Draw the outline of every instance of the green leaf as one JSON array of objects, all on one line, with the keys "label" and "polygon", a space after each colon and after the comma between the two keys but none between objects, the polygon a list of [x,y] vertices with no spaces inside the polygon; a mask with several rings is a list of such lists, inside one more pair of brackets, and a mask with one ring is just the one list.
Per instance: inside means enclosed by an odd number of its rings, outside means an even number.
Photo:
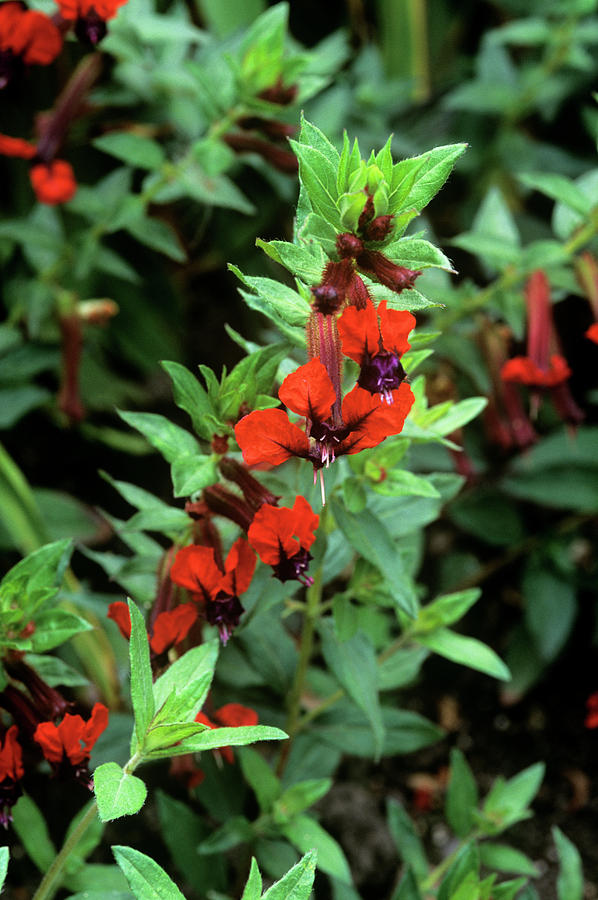
[{"label": "green leaf", "polygon": [[521,173],[516,176],[526,186],[539,191],[586,217],[590,214],[593,204],[593,198],[588,194],[583,192],[575,182],[563,175],[555,173]]},{"label": "green leaf", "polygon": [[143,751],[144,757],[154,759],[179,755],[178,745],[181,741],[204,731],[206,727],[199,723],[176,723],[151,725],[147,733]]},{"label": "green leaf", "polygon": [[409,867],[403,876],[396,890],[392,895],[391,900],[422,900],[420,892],[418,887],[416,878],[412,870]]},{"label": "green leaf", "polygon": [[124,229],[144,245],[160,252],[177,262],[186,262],[187,256],[179,241],[177,236],[172,227],[159,219],[142,216],[136,218],[128,219],[123,225]]},{"label": "green leaf", "polygon": [[283,730],[274,727],[257,725],[254,726],[222,727],[214,729],[207,729],[200,734],[181,742],[181,752],[202,752],[206,750],[216,749],[226,746],[242,746],[260,741],[284,740],[289,737]]},{"label": "green leaf", "polygon": [[9,851],[8,847],[2,847],[0,850],[0,889],[4,884],[7,874],[9,859]]},{"label": "green leaf", "polygon": [[263,896],[262,900],[307,900],[310,896],[315,874],[317,855],[316,849],[311,849],[285,876],[269,888]]},{"label": "green leaf", "polygon": [[428,631],[443,626],[450,625],[458,621],[473,605],[479,598],[482,590],[478,588],[473,588],[441,596],[421,609],[414,623],[414,627],[418,633]]},{"label": "green leaf", "polygon": [[98,806],[98,812],[102,822],[107,822],[126,815],[133,815],[141,809],[146,799],[147,789],[143,781],[138,777],[128,774],[116,762],[108,762],[97,767],[94,772],[94,790]]},{"label": "green leaf", "polygon": [[447,628],[440,628],[424,635],[418,635],[418,642],[433,651],[455,662],[468,666],[498,679],[507,681],[511,677],[508,668],[493,650],[479,640],[456,633]]},{"label": "green leaf", "polygon": [[152,673],[150,661],[149,643],[144,618],[134,602],[129,599],[128,603],[131,621],[131,633],[129,643],[129,650],[131,681],[131,698],[135,720],[135,726],[136,738],[138,747],[143,747],[147,730],[153,717],[155,709],[152,685]]},{"label": "green leaf", "polygon": [[[396,164],[393,169],[393,187],[389,200],[390,212],[395,213],[406,207],[412,207],[421,211],[440,189],[449,176],[455,162],[467,149],[467,144],[455,144],[437,147],[415,158],[402,161]],[[405,199],[401,196],[399,187],[402,183],[406,170],[416,170],[414,182]]]},{"label": "green leaf", "polygon": [[387,805],[387,817],[389,829],[400,857],[405,865],[409,866],[418,880],[425,878],[428,872],[428,864],[425,851],[421,839],[404,807],[398,800],[391,798]]},{"label": "green leaf", "polygon": [[446,798],[446,816],[449,824],[457,836],[463,838],[469,834],[474,824],[474,817],[473,812],[477,805],[479,800],[477,787],[474,776],[462,752],[457,748],[452,748],[450,759],[450,778]]},{"label": "green leaf", "polygon": [[[477,890],[480,861],[478,848],[475,842],[471,842],[464,845],[460,848],[453,862],[447,871],[438,893],[438,900],[477,900],[479,894]],[[468,889],[462,893],[457,893],[465,883]],[[474,887],[473,892],[469,892],[469,885]]]},{"label": "green leaf", "polygon": [[503,830],[516,822],[530,817],[531,813],[527,808],[539,789],[545,770],[544,763],[535,763],[507,781],[501,777],[497,778],[484,801],[482,812],[484,819],[490,826],[490,833],[496,833]]},{"label": "green leaf", "polygon": [[[160,711],[168,699],[170,703],[170,713],[180,722],[193,721],[197,713],[203,705],[210,687],[219,652],[219,640],[213,640],[188,650],[185,654],[174,661],[158,678],[153,686],[154,701],[156,712],[155,720],[160,721]],[[176,698],[176,706],[171,702]]]},{"label": "green leaf", "polygon": [[320,621],[320,632],[322,640],[322,652],[327,665],[347,693],[364,713],[371,725],[374,739],[375,759],[379,759],[383,749],[384,739],[384,728],[377,689],[378,675],[375,650],[369,638],[362,632],[356,634],[348,640],[340,642],[335,634],[333,622],[325,619]]},{"label": "green leaf", "polygon": [[429,242],[420,238],[405,237],[384,246],[384,255],[395,263],[413,270],[418,270],[433,267],[441,268],[449,272],[454,272],[451,262],[440,249]]},{"label": "green leaf", "polygon": [[262,888],[262,879],[256,859],[252,857],[250,873],[242,895],[241,900],[260,900]]},{"label": "green leaf", "polygon": [[480,844],[480,855],[482,864],[491,869],[514,874],[537,877],[538,871],[533,862],[523,852],[504,844],[486,841]]},{"label": "green leaf", "polygon": [[380,690],[391,690],[408,685],[415,680],[423,663],[429,654],[425,648],[414,647],[412,648],[398,650],[378,664],[378,685]]},{"label": "green leaf", "polygon": [[192,455],[181,455],[171,463],[171,474],[173,485],[173,492],[175,497],[189,496],[218,481],[217,456],[196,453]]},{"label": "green leaf", "polygon": [[[374,746],[371,728],[362,713],[348,700],[340,700],[333,709],[319,717],[318,723],[317,736],[323,743],[348,754],[367,758],[374,755]],[[436,742],[444,736],[442,729],[415,712],[382,706],[382,711],[386,734],[383,754],[387,756],[410,753]]]},{"label": "green leaf", "polygon": [[323,269],[328,260],[319,244],[310,244],[310,250],[314,247],[314,252],[309,251],[301,246],[283,241],[265,241],[258,238],[255,245],[259,247],[270,257],[290,271],[294,275],[301,279],[307,284],[317,284],[321,280]]},{"label": "green leaf", "polygon": [[244,777],[255,793],[261,812],[266,812],[270,810],[275,800],[280,796],[282,788],[280,782],[265,759],[253,749],[246,747],[239,754],[240,762]]},{"label": "green leaf", "polygon": [[454,500],[448,508],[448,516],[459,528],[490,544],[500,546],[511,546],[524,539],[525,531],[520,510],[504,493],[493,487],[479,485],[473,490],[465,491]]},{"label": "green leaf", "polygon": [[304,327],[308,319],[310,312],[309,304],[297,292],[275,280],[267,278],[244,275],[236,266],[229,264],[228,268],[248,287],[262,299],[267,307],[274,313],[275,317],[292,326]]},{"label": "green leaf", "polygon": [[172,380],[174,400],[177,406],[187,412],[191,419],[193,427],[197,434],[205,440],[210,440],[213,433],[210,421],[206,421],[206,417],[215,418],[215,412],[206,392],[197,379],[187,368],[175,362],[162,360],[161,364]]},{"label": "green leaf", "polygon": [[576,847],[557,826],[553,826],[552,835],[557,851],[559,862],[559,874],[557,880],[557,890],[558,900],[582,900],[584,892],[584,884],[581,857]]},{"label": "green leaf", "polygon": [[273,817],[275,822],[285,824],[298,813],[303,812],[315,803],[329,791],[332,785],[332,779],[328,778],[321,779],[310,779],[297,783],[286,789],[275,802],[273,808]]},{"label": "green leaf", "polygon": [[143,413],[119,411],[119,416],[128,424],[142,433],[152,446],[156,448],[169,463],[173,463],[182,456],[193,456],[199,453],[199,446],[196,440],[190,433],[171,422],[162,415],[151,413]]},{"label": "green leaf", "polygon": [[10,428],[31,410],[45,403],[50,399],[51,395],[47,389],[33,385],[17,385],[9,387],[0,387],[0,429],[6,429]]},{"label": "green leaf", "polygon": [[[427,477],[417,475],[405,469],[393,469],[386,473],[382,480],[375,479],[371,485],[374,491],[385,496],[415,496],[439,498],[440,494]],[[372,470],[366,462],[365,474],[369,476]],[[374,463],[373,471],[380,470]]]},{"label": "green leaf", "polygon": [[570,582],[549,569],[540,561],[531,562],[526,567],[521,587],[525,602],[525,623],[533,638],[535,647],[544,662],[549,662],[555,658],[564,646],[571,632],[577,612],[576,589]]},{"label": "green leaf", "polygon": [[336,840],[313,819],[306,815],[300,815],[282,828],[283,835],[303,854],[314,848],[317,852],[317,865],[322,871],[344,883],[351,884],[352,880],[350,870],[344,854]]},{"label": "green leaf", "polygon": [[412,587],[403,567],[397,548],[383,523],[368,508],[357,514],[351,513],[336,499],[331,499],[330,505],[335,521],[346,538],[355,550],[379,569],[393,591],[393,597],[399,608],[412,617],[417,613],[417,606]]},{"label": "green leaf", "polygon": [[39,613],[35,618],[36,630],[30,637],[29,646],[32,651],[38,653],[43,653],[60,645],[75,635],[86,631],[93,630],[93,626],[87,621],[81,617],[58,608],[51,608]]},{"label": "green leaf", "polygon": [[148,856],[130,847],[116,845],[111,848],[118,865],[124,874],[137,900],[184,900],[184,896],[170,878],[158,864]]},{"label": "green leaf", "polygon": [[56,857],[56,850],[50,836],[49,831],[42,813],[31,798],[26,795],[22,795],[12,809],[13,823],[13,828],[18,835],[28,855],[32,861],[42,873],[46,872]]},{"label": "green leaf", "polygon": [[165,155],[161,146],[156,142],[148,138],[129,132],[122,131],[118,132],[115,131],[101,136],[92,141],[93,146],[133,166],[145,169],[152,170],[160,168],[165,161]]}]

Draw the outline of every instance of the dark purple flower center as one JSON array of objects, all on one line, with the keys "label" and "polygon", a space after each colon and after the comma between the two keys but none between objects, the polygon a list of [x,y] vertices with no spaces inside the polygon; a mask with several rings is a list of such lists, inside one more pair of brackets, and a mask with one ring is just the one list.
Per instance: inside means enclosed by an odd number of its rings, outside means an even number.
[{"label": "dark purple flower center", "polygon": [[406,377],[405,370],[396,354],[383,352],[365,361],[362,365],[358,381],[359,386],[373,394],[380,393],[387,403],[392,403],[392,391],[397,389]]},{"label": "dark purple flower center", "polygon": [[282,582],[290,580],[297,580],[306,586],[313,584],[313,578],[306,574],[310,562],[313,558],[311,554],[307,550],[303,548],[295,555],[288,557],[281,547],[280,561],[272,566],[274,576]]},{"label": "dark purple flower center", "polygon": [[0,51],[0,89],[4,88],[16,77],[18,70],[23,68],[22,60],[20,56],[15,56],[9,48],[8,50]]},{"label": "dark purple flower center", "polygon": [[335,454],[336,446],[342,442],[350,433],[350,429],[345,426],[338,426],[332,425],[322,422],[315,421],[311,423],[310,432],[310,437],[315,438],[316,444],[311,448],[310,455],[310,459],[316,468],[320,468],[325,465],[327,466],[335,460]]},{"label": "dark purple flower center", "polygon": [[213,600],[209,600],[206,604],[206,618],[209,624],[217,626],[223,644],[226,645],[232,631],[238,624],[241,614],[245,611],[237,596],[232,596],[221,591]]},{"label": "dark purple flower center", "polygon": [[7,828],[12,819],[11,809],[23,793],[20,783],[15,781],[11,778],[5,778],[0,784],[0,826]]},{"label": "dark purple flower center", "polygon": [[77,37],[82,43],[95,47],[105,36],[107,32],[106,22],[99,16],[93,8],[85,16],[78,18],[74,30]]}]

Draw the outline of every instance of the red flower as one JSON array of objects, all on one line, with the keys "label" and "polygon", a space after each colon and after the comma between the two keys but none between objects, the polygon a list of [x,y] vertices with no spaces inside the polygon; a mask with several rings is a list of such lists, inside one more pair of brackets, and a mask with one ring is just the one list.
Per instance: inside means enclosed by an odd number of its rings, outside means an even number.
[{"label": "red flower", "polygon": [[[253,726],[258,724],[259,718],[256,711],[237,703],[229,703],[221,707],[213,713],[214,719],[217,721],[212,721],[206,714],[200,711],[195,717],[195,721],[206,725],[210,728],[227,727]],[[234,762],[234,756],[231,747],[223,747],[215,751],[221,754],[226,761],[231,764]]]},{"label": "red flower", "polygon": [[598,728],[598,691],[589,696],[586,702],[586,704],[588,711],[585,721],[585,727],[591,729]]},{"label": "red flower", "polygon": [[19,2],[5,2],[0,5],[0,88],[5,86],[12,78],[19,63],[45,65],[51,63],[62,50],[62,37],[60,31],[49,17],[40,12],[26,9]]},{"label": "red flower", "polygon": [[46,760],[57,770],[61,767],[67,766],[74,770],[75,777],[90,782],[86,765],[95,742],[108,725],[108,710],[102,703],[96,703],[89,719],[86,723],[81,716],[66,714],[58,726],[51,722],[43,722],[38,725],[33,737],[40,746]]},{"label": "red flower", "polygon": [[63,160],[55,159],[45,163],[40,163],[32,167],[30,171],[31,184],[39,202],[51,205],[55,205],[68,202],[76,193],[77,185],[71,165]]},{"label": "red flower", "polygon": [[253,412],[241,419],[235,428],[235,435],[247,465],[269,464],[278,465],[294,456],[309,459],[316,470],[333,462],[336,456],[355,453],[376,446],[388,436],[400,432],[414,399],[411,389],[404,382],[392,395],[393,404],[388,406],[381,403],[367,391],[357,385],[343,400],[341,414],[342,424],[334,424],[331,420],[331,412],[337,398],[333,385],[324,365],[317,359],[312,359],[285,379],[279,391],[280,400],[290,409],[307,419],[307,434],[289,420],[284,411],[273,409]]},{"label": "red flower", "polygon": [[501,375],[504,380],[538,388],[555,386],[570,378],[571,372],[565,359],[560,354],[552,354],[547,366],[540,367],[529,357],[518,356],[507,361],[502,367]]},{"label": "red flower", "polygon": [[346,308],[340,318],[338,323],[342,352],[358,363],[361,367],[358,385],[373,394],[380,393],[386,402],[392,402],[392,391],[399,387],[406,376],[399,358],[411,347],[406,337],[416,324],[415,317],[407,311],[387,310],[387,301],[382,301],[376,309],[370,302],[364,309],[358,309],[352,306]]},{"label": "red flower", "polygon": [[538,388],[546,388],[553,387],[567,380],[571,373],[565,359],[556,351],[557,347],[552,318],[549,283],[543,270],[536,270],[530,277],[526,286],[526,298],[528,313],[528,327],[527,356],[516,357],[506,362],[501,369],[501,377],[505,380],[519,383]]},{"label": "red flower", "polygon": [[22,762],[22,752],[21,747],[17,740],[18,730],[17,725],[12,725],[7,731],[4,737],[4,742],[0,750],[0,783],[8,779],[16,781],[23,777],[24,773],[24,768]]},{"label": "red flower", "polygon": [[106,22],[116,16],[118,8],[128,1],[126,0],[56,0],[63,19],[76,22],[75,27],[75,33],[82,42],[95,46],[106,34]]},{"label": "red flower", "polygon": [[239,538],[232,546],[225,563],[223,572],[217,564],[213,548],[199,545],[190,545],[178,551],[170,573],[171,581],[198,595],[206,604],[206,617],[209,624],[217,625],[222,640],[225,645],[232,630],[238,623],[240,616],[244,610],[238,596],[247,590],[251,582],[256,562],[255,554],[243,538]]},{"label": "red flower", "polygon": [[0,825],[6,827],[11,820],[10,808],[15,804],[22,792],[18,783],[25,773],[22,761],[22,749],[17,739],[18,729],[16,725],[12,725],[5,733],[3,742],[0,747]]},{"label": "red flower", "polygon": [[594,322],[585,332],[585,337],[598,344],[598,322]]},{"label": "red flower", "polygon": [[15,157],[27,159],[32,159],[36,154],[36,147],[23,139],[1,134],[0,135],[0,154],[11,157]]},{"label": "red flower", "polygon": [[319,521],[319,516],[313,513],[311,506],[303,496],[297,496],[292,509],[264,504],[255,515],[248,532],[248,540],[263,562],[272,566],[276,577],[281,581],[296,579],[310,585],[314,580],[305,574],[312,556],[308,551],[315,539],[315,534]]},{"label": "red flower", "polygon": [[[150,645],[152,651],[157,656],[184,640],[192,626],[197,621],[198,613],[196,607],[190,603],[185,603],[173,609],[160,613],[155,620]],[[128,605],[122,601],[117,601],[110,604],[107,615],[117,624],[122,635],[128,640],[131,632],[131,623]]]}]

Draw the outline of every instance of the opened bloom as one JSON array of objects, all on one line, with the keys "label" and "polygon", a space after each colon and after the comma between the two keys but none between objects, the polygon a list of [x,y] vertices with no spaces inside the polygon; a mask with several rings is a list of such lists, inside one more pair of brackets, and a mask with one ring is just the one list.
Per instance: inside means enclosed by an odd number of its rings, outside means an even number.
[{"label": "opened bloom", "polygon": [[3,739],[0,743],[0,825],[7,827],[12,818],[10,811],[11,807],[16,803],[22,792],[19,782],[25,773],[22,761],[22,749],[17,739],[18,727],[13,724],[5,733]]},{"label": "opened bloom", "polygon": [[379,394],[388,403],[392,402],[392,392],[398,388],[405,378],[405,372],[400,361],[401,356],[410,348],[407,338],[416,323],[415,317],[407,311],[387,310],[387,301],[382,301],[376,309],[370,302],[364,309],[358,309],[352,306],[346,308],[340,318],[338,324],[342,352],[360,365],[361,371],[357,382],[359,386],[373,394]]},{"label": "opened bloom", "polygon": [[5,87],[22,65],[47,65],[53,61],[62,50],[62,37],[60,31],[51,19],[41,12],[26,9],[20,2],[5,2],[0,5],[0,88]]},{"label": "opened bloom", "polygon": [[[158,656],[185,639],[189,631],[198,618],[197,608],[191,603],[184,603],[171,610],[161,612],[155,619],[150,640],[150,647],[153,653]],[[131,623],[128,605],[122,601],[117,601],[110,604],[107,616],[117,624],[122,635],[128,640],[131,633]]]},{"label": "opened bloom", "polygon": [[170,577],[172,581],[190,591],[205,603],[205,613],[208,623],[217,626],[223,643],[226,644],[231,632],[238,623],[244,609],[239,599],[239,595],[245,592],[251,583],[256,563],[255,554],[243,538],[239,538],[232,546],[222,570],[215,560],[214,548],[192,544],[178,551],[170,572]]},{"label": "opened bloom", "polygon": [[89,776],[87,765],[93,746],[108,724],[108,709],[102,703],[96,703],[87,722],[79,715],[66,714],[58,726],[51,722],[43,722],[38,725],[33,737],[40,746],[46,760],[58,771],[66,766],[72,770],[76,778],[89,783]]},{"label": "opened bloom", "polygon": [[265,504],[258,510],[248,531],[248,540],[263,562],[273,567],[273,573],[281,582],[296,579],[307,585],[313,583],[313,579],[305,574],[312,557],[309,550],[315,539],[315,534],[319,521],[319,516],[315,514],[307,500],[298,495],[292,508],[280,507]]},{"label": "opened bloom", "polygon": [[82,42],[95,46],[107,33],[106,22],[116,16],[118,8],[128,1],[126,0],[56,0],[62,19],[75,21],[75,33]]},{"label": "opened bloom", "polygon": [[292,411],[306,418],[306,431],[289,421],[287,414],[278,409],[255,411],[241,419],[235,427],[235,435],[247,465],[278,465],[295,456],[310,460],[315,470],[329,465],[339,455],[356,453],[364,449],[376,446],[387,437],[400,432],[414,400],[410,387],[403,382],[391,395],[392,405],[382,404],[366,390],[357,386],[343,399],[339,421],[333,421],[332,412],[337,400],[333,384],[325,366],[317,359],[313,359],[285,378],[279,392],[279,399]]}]

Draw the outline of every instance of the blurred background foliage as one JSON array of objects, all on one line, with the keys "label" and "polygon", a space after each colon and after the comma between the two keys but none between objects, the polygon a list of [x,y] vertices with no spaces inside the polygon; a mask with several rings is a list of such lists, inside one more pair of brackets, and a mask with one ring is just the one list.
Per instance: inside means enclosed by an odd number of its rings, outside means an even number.
[{"label": "blurred background foliage", "polygon": [[[291,239],[297,183],[285,136],[297,125],[301,110],[339,146],[344,128],[366,149],[381,147],[391,131],[394,158],[416,155],[433,145],[465,141],[470,145],[449,182],[427,211],[427,231],[453,260],[457,274],[425,272],[426,292],[444,305],[419,317],[429,330],[442,332],[426,369],[429,395],[435,402],[481,394],[495,400],[497,361],[523,347],[526,330],[524,287],[531,272],[543,268],[550,282],[557,332],[572,373],[569,387],[584,418],[564,422],[547,399],[540,405],[531,448],[499,440],[482,418],[454,438],[465,447],[460,456],[440,446],[419,448],[415,471],[458,471],[467,477],[466,487],[429,530],[422,577],[438,593],[484,584],[490,597],[480,629],[507,658],[514,676],[502,699],[512,704],[539,681],[575,633],[588,653],[595,631],[596,556],[598,347],[582,336],[593,320],[591,278],[582,279],[581,252],[597,253],[596,183],[598,3],[594,0],[465,2],[456,5],[446,0],[293,0],[287,5],[255,0],[129,1],[111,24],[85,106],[72,123],[64,147],[80,181],[76,197],[60,208],[35,203],[22,160],[0,158],[2,296],[5,318],[0,330],[0,426],[5,449],[0,458],[0,542],[8,560],[50,539],[74,534],[85,543],[105,546],[111,529],[91,508],[96,505],[123,512],[97,471],[152,485],[156,495],[170,497],[168,477],[144,440],[123,427],[115,407],[173,412],[169,382],[158,361],[167,358],[190,366],[235,364],[243,351],[222,329],[226,322],[247,339],[268,342],[267,322],[258,323],[240,300],[228,261],[250,274],[281,276],[279,267],[255,248],[255,237]],[[35,133],[35,114],[51,106],[87,53],[71,41],[53,67],[32,69],[2,96],[2,131],[25,138]],[[65,319],[77,314],[84,334],[79,386],[84,416],[59,403]],[[99,326],[81,303],[111,300],[119,310]],[[53,4],[41,0],[30,5],[48,12]]]}]

